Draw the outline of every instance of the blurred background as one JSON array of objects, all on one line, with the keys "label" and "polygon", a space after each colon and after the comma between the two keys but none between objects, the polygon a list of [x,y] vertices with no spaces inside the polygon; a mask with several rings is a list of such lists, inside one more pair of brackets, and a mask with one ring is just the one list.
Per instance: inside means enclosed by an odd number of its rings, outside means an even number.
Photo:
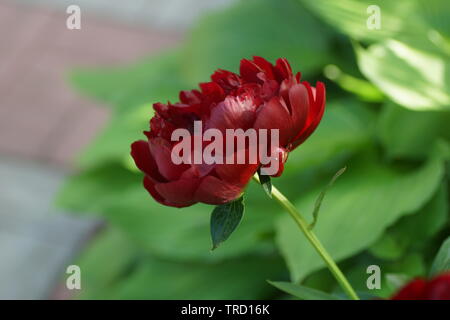
[{"label": "blurred background", "polygon": [[[307,81],[327,83],[327,110],[321,124],[310,140],[291,154],[283,177],[273,181],[310,220],[315,198],[337,170],[346,165],[348,169],[326,196],[315,231],[361,294],[386,298],[407,279],[428,274],[434,256],[449,233],[448,198],[448,168],[450,129],[450,44],[449,3],[445,0],[358,1],[306,0],[116,0],[0,0],[0,299],[246,299],[293,298],[268,284],[266,280],[290,281],[340,295],[340,289],[288,216],[265,196],[258,186],[248,186],[246,215],[235,234],[217,250],[210,252],[209,225],[210,206],[198,205],[181,210],[159,206],[141,186],[142,177],[129,157],[129,145],[147,129],[154,101],[176,101],[179,90],[194,88],[219,67],[237,72],[240,59],[260,55],[272,61],[285,56]],[[67,290],[65,269],[72,264],[80,265],[82,290]],[[366,285],[367,269],[371,264],[380,266],[383,276],[381,289],[369,290]],[[81,30],[68,30],[66,7],[74,4],[81,8]]]}]

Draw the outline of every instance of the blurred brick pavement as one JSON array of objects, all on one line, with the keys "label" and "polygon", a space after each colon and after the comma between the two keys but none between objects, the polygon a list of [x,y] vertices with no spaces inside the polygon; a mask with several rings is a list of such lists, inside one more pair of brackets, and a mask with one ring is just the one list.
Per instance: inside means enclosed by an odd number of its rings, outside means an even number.
[{"label": "blurred brick pavement", "polygon": [[66,80],[68,71],[75,67],[104,66],[128,63],[178,43],[181,36],[173,33],[135,27],[95,16],[86,5],[82,11],[82,30],[66,30],[66,13],[55,5],[56,11],[9,0],[0,0],[0,299],[28,299],[63,298],[68,297],[67,292],[55,289],[68,265],[72,263],[80,250],[99,225],[99,220],[65,214],[53,207],[54,197],[72,164],[75,155],[92,139],[108,118],[108,110],[99,104],[83,98],[69,86]]},{"label": "blurred brick pavement", "polygon": [[76,66],[99,66],[114,65],[131,62],[140,57],[148,55],[177,44],[182,37],[178,34],[135,27],[101,19],[82,10],[82,30],[66,30],[67,15],[63,12],[20,4],[6,0],[0,0],[0,154],[38,160],[66,166],[71,164],[74,157],[92,138],[108,118],[108,109],[86,99],[73,90],[67,82],[67,72]]}]

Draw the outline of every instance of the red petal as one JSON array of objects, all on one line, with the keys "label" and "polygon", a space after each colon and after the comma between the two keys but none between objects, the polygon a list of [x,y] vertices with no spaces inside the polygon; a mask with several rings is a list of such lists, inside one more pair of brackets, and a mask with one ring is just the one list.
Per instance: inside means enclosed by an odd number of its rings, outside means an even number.
[{"label": "red petal", "polygon": [[166,205],[166,204],[163,197],[156,191],[155,187],[155,183],[150,177],[146,176],[145,175],[143,182],[144,187],[155,200],[160,203]]},{"label": "red petal", "polygon": [[425,295],[427,300],[450,300],[450,273],[446,273],[438,276],[433,279],[427,283],[425,290]]},{"label": "red petal", "polygon": [[246,82],[251,82],[256,83],[261,81],[258,77],[258,73],[262,72],[261,71],[261,70],[256,64],[251,61],[247,59],[242,59],[240,65],[240,75],[243,81]]},{"label": "red petal", "polygon": [[[319,124],[322,118],[324,112],[325,106],[325,88],[323,83],[319,82],[316,84],[315,95],[310,85],[306,82],[301,83],[304,84],[308,90],[308,92],[310,103],[310,109],[307,121],[305,127],[301,133],[296,138],[291,149],[292,150],[299,145],[305,141],[315,130]],[[312,104],[311,101],[315,101]]]},{"label": "red petal", "polygon": [[159,138],[153,138],[149,142],[150,151],[154,158],[157,165],[159,171],[163,177],[170,181],[177,180],[184,171],[190,168],[190,165],[184,164],[177,165],[172,162],[171,155],[171,146],[169,142],[163,139]]},{"label": "red petal", "polygon": [[254,56],[253,59],[254,64],[256,64],[262,72],[266,75],[266,79],[264,80],[273,80],[275,79],[273,71],[273,66],[270,62],[263,58],[258,56]]},{"label": "red petal", "polygon": [[[289,93],[289,103],[291,108],[292,120],[293,124],[298,134],[304,129],[310,110],[310,101],[308,96],[308,92],[305,86],[301,84],[295,84],[290,88]],[[297,139],[293,138],[293,141]]]},{"label": "red petal", "polygon": [[243,192],[243,188],[227,183],[213,176],[208,176],[204,178],[196,192],[195,199],[199,202],[215,205],[222,204],[226,203],[235,199]]},{"label": "red petal", "polygon": [[200,83],[200,87],[202,91],[202,94],[212,100],[217,102],[222,101],[225,97],[225,93],[222,87],[216,83],[214,82],[208,82],[206,83]]},{"label": "red petal", "polygon": [[[258,111],[256,120],[254,124],[254,128],[259,132],[259,129],[279,129],[279,142],[280,146],[286,146],[289,141],[291,137],[295,136],[295,130],[293,130],[291,116],[286,106],[280,102],[280,97],[274,97],[268,102],[259,108]],[[268,134],[270,137],[270,130]]]},{"label": "red petal", "polygon": [[184,179],[175,181],[172,182],[155,184],[155,189],[158,193],[164,200],[164,204],[171,206],[178,207],[184,207],[189,206],[195,203],[194,195],[200,183],[200,179]]},{"label": "red petal", "polygon": [[277,81],[280,83],[284,80],[292,77],[292,71],[291,67],[289,63],[286,59],[282,58],[278,59],[277,58],[276,64],[274,68]]},{"label": "red petal", "polygon": [[167,180],[163,177],[162,177],[158,170],[157,164],[156,163],[150,152],[149,145],[147,141],[140,140],[133,143],[131,147],[131,155],[135,162],[137,167],[147,175],[151,177],[154,180],[162,182]]},{"label": "red petal", "polygon": [[400,291],[391,298],[391,300],[423,300],[424,298],[424,290],[426,285],[426,281],[422,279],[419,278],[414,280],[401,289]]},{"label": "red petal", "polygon": [[[245,152],[247,156],[246,157],[246,164],[217,164],[215,167],[215,171],[221,180],[225,181],[232,184],[244,187],[257,170],[259,165],[258,163],[254,164],[250,164],[249,161],[248,152]],[[236,159],[236,154],[233,158]]]},{"label": "red petal", "polygon": [[211,112],[210,120],[206,124],[206,129],[213,128],[219,129],[225,134],[225,129],[232,129],[241,128],[245,130],[253,125],[255,118],[255,111],[257,107],[251,97],[245,97],[247,98],[229,96],[221,103],[219,103]]},{"label": "red petal", "polygon": [[189,91],[181,91],[179,95],[180,101],[185,104],[197,104],[201,103],[202,96],[200,92],[197,90],[193,90]]}]

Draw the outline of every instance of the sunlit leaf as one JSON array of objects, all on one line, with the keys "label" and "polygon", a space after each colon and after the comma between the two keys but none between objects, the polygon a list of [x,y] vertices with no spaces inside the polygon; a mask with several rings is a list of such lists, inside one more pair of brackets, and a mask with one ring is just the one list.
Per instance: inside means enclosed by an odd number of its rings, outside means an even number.
[{"label": "sunlit leaf", "polygon": [[[305,75],[316,70],[326,62],[329,36],[327,30],[310,14],[303,7],[291,0],[284,1],[272,0],[244,0],[225,10],[207,15],[200,20],[193,30],[183,56],[183,70],[188,77],[194,81],[206,81],[211,73],[219,68],[237,72],[241,58],[250,58],[255,55],[264,57],[272,62],[281,57],[287,58],[292,65],[294,71],[299,70]],[[315,30],[310,33],[306,30]]]},{"label": "sunlit leaf", "polygon": [[450,271],[450,237],[444,241],[444,242],[439,250],[439,251],[435,258],[430,271],[430,275],[433,276],[437,275],[437,274],[445,272]]},{"label": "sunlit leaf", "polygon": [[383,43],[370,46],[367,50],[357,46],[356,51],[358,59],[358,64],[362,73],[385,93],[390,99],[398,104],[410,109],[419,110],[450,110],[450,83],[448,80],[450,76],[450,60],[440,56],[411,47],[399,41],[390,40]]}]

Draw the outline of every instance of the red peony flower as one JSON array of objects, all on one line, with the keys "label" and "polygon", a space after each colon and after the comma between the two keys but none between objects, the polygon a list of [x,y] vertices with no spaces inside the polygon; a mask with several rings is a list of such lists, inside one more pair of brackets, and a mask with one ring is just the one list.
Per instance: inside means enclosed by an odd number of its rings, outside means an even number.
[{"label": "red peony flower", "polygon": [[[155,116],[150,120],[150,131],[144,132],[147,137],[147,141],[140,140],[133,143],[131,154],[138,168],[145,173],[144,185],[153,198],[162,204],[177,207],[184,207],[200,202],[211,204],[224,204],[239,197],[249,180],[258,169],[265,166],[259,156],[256,163],[231,164],[225,163],[206,164],[193,162],[176,164],[172,160],[171,155],[174,148],[179,142],[172,139],[172,133],[177,129],[185,129],[194,135],[194,121],[201,121],[203,132],[208,129],[217,129],[225,135],[227,129],[256,129],[278,129],[279,142],[274,150],[272,143],[273,137],[268,138],[268,150],[277,155],[278,169],[272,176],[281,175],[288,153],[305,141],[317,127],[323,115],[325,103],[325,87],[319,81],[314,89],[305,81],[300,81],[300,73],[293,75],[291,68],[286,59],[277,59],[275,66],[259,56],[252,60],[243,59],[240,63],[240,75],[224,70],[218,70],[211,77],[211,82],[199,84],[201,90],[182,91],[179,96],[180,102],[173,104],[154,103]],[[233,149],[233,158],[240,153],[249,154],[248,143],[243,150]],[[201,152],[207,147],[208,143],[203,141],[193,152]]]},{"label": "red peony flower", "polygon": [[418,278],[413,280],[405,286],[390,299],[393,300],[450,300],[450,273],[444,273],[428,281],[422,278]]}]

